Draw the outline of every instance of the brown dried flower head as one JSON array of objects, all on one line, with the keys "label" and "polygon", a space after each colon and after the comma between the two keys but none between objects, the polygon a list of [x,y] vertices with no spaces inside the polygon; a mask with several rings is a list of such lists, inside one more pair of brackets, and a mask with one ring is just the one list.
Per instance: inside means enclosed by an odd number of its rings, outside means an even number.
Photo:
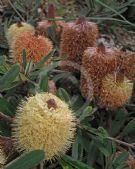
[{"label": "brown dried flower head", "polygon": [[[49,27],[55,25],[56,27],[56,31],[58,35],[58,36],[62,36],[61,35],[63,28],[66,24],[65,22],[61,21],[44,20],[43,20],[39,22],[38,23],[37,30],[40,35],[43,35],[47,36],[48,34],[47,32]],[[50,4],[48,7],[48,19],[61,19],[61,17],[55,17],[55,9],[53,4]]]},{"label": "brown dried flower head", "polygon": [[123,52],[123,57],[121,59],[121,70],[122,68],[124,72],[126,77],[131,80],[135,80],[135,53],[132,53],[128,54],[125,52],[124,54]]},{"label": "brown dried flower head", "polygon": [[87,49],[87,47],[96,46],[96,39],[98,35],[98,28],[96,24],[92,22],[89,22],[83,17],[78,18],[75,22],[71,22],[69,23],[64,27],[61,39],[60,50],[60,54],[63,58],[64,56],[64,61],[61,62],[61,68],[64,70],[71,71],[75,71],[74,66],[74,64],[81,65],[82,56],[85,49]]},{"label": "brown dried flower head", "polygon": [[[120,57],[121,53],[119,50],[112,49],[108,48],[106,48],[101,44],[97,47],[90,47],[85,50],[84,53],[82,60],[81,73],[81,87],[82,95],[86,98],[89,92],[89,85],[93,85],[93,91],[95,96],[98,95],[99,95],[102,82],[102,80],[106,75],[112,73],[116,68],[117,70],[117,58]],[[88,83],[90,82],[90,79],[92,83]]]}]

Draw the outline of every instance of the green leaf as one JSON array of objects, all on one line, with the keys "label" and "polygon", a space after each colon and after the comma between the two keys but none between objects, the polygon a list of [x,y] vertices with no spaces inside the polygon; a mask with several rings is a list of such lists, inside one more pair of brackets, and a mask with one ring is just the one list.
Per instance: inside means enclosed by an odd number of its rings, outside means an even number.
[{"label": "green leaf", "polygon": [[7,124],[7,121],[1,120],[0,123],[0,135],[2,136],[11,137],[11,129],[8,122]]},{"label": "green leaf", "polygon": [[115,117],[112,124],[112,136],[115,136],[119,134],[120,130],[124,127],[124,123],[126,122],[128,115],[128,113],[127,113],[123,110],[122,109],[120,110],[117,112],[116,111]]},{"label": "green leaf", "polygon": [[73,167],[69,164],[62,160],[59,160],[60,166],[61,164],[62,169],[73,169]]},{"label": "green leaf", "polygon": [[57,61],[57,62],[52,63],[48,65],[49,66],[44,69],[40,71],[42,72],[39,73],[43,74],[48,73],[50,71],[51,71],[59,66],[60,62],[61,61]]},{"label": "green leaf", "polygon": [[28,153],[26,153],[21,156],[13,161],[7,165],[6,164],[5,169],[30,169],[36,166],[42,161],[46,158],[45,157],[44,151],[40,150],[36,150],[32,151]]},{"label": "green leaf", "polygon": [[57,94],[58,97],[62,100],[69,104],[70,104],[70,97],[68,93],[67,93],[65,89],[61,88],[59,88]]},{"label": "green leaf", "polygon": [[98,127],[97,131],[97,135],[101,137],[102,138],[107,138],[108,137],[108,133],[107,130],[106,130],[102,127]]},{"label": "green leaf", "polygon": [[0,91],[2,91],[10,86],[11,84],[16,78],[19,74],[20,69],[19,65],[13,65],[9,71],[4,75],[0,78]]},{"label": "green leaf", "polygon": [[93,168],[87,165],[80,161],[76,160],[75,161],[72,157],[65,155],[65,157],[64,155],[62,159],[77,169],[93,169]]},{"label": "green leaf", "polygon": [[[88,152],[87,157],[87,164],[89,165],[93,165],[95,162],[99,154],[99,150],[97,148],[94,143],[94,141],[90,141],[92,142],[88,142],[90,143],[86,145],[87,147],[87,154]],[[91,154],[92,151],[92,156]]]},{"label": "green leaf", "polygon": [[47,32],[48,38],[49,36],[52,41],[56,44],[57,44],[58,40],[57,33],[56,35],[57,24],[56,26],[55,24],[53,25],[49,27],[48,27]]},{"label": "green leaf", "polygon": [[78,136],[77,134],[76,139],[73,144],[72,147],[72,156],[76,161],[78,159],[78,155],[79,141],[79,134]]},{"label": "green leaf", "polygon": [[0,65],[0,74],[4,74],[8,71],[10,70],[11,66],[9,66],[9,65],[5,63],[6,64]]},{"label": "green leaf", "polygon": [[12,117],[13,117],[15,113],[15,109],[14,108],[10,103],[5,100],[7,99],[1,98],[0,99],[0,112],[1,112]]},{"label": "green leaf", "polygon": [[110,155],[111,155],[111,154],[107,148],[106,144],[108,143],[108,140],[103,139],[105,140],[100,140],[100,138],[96,136],[97,137],[92,137],[93,140],[95,145],[100,151],[101,152],[107,157]]},{"label": "green leaf", "polygon": [[29,73],[30,78],[36,77],[40,75],[40,74],[44,74],[43,75],[48,73],[54,69],[58,67],[60,62],[56,62],[49,64],[48,67],[38,70],[34,71]]},{"label": "green leaf", "polygon": [[125,127],[120,135],[121,137],[122,135],[122,137],[127,135],[133,132],[135,132],[135,118],[129,122]]},{"label": "green leaf", "polygon": [[31,72],[33,66],[33,62],[30,60],[31,61],[27,62],[24,74],[27,75]]},{"label": "green leaf", "polygon": [[5,63],[5,56],[0,56],[0,65],[6,64]]},{"label": "green leaf", "polygon": [[49,60],[54,54],[55,50],[51,51],[48,55],[43,57],[39,62],[35,64],[32,70],[33,71],[40,68],[44,66],[45,62]]},{"label": "green leaf", "polygon": [[48,90],[48,75],[46,73],[45,75],[41,74],[40,76],[39,83],[39,87],[40,91],[42,91],[47,92]]},{"label": "green leaf", "polygon": [[91,116],[92,114],[91,115],[92,109],[92,108],[93,107],[89,106],[87,107],[83,110],[82,114],[79,119],[81,120],[79,121],[82,121],[87,117]]},{"label": "green leaf", "polygon": [[119,155],[114,159],[113,164],[113,168],[115,168],[119,167],[119,166],[127,161],[129,155],[127,151],[120,153],[120,155]]}]

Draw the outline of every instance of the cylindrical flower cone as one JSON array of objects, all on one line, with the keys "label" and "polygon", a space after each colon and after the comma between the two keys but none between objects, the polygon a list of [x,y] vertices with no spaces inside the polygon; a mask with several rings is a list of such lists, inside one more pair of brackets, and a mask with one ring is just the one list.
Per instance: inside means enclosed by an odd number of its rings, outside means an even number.
[{"label": "cylindrical flower cone", "polygon": [[12,24],[7,31],[6,35],[8,42],[9,45],[11,46],[12,43],[14,43],[14,41],[18,35],[19,35],[24,32],[29,32],[34,33],[35,31],[34,27],[31,25],[27,23],[23,22],[17,22],[19,23]]},{"label": "cylindrical flower cone", "polygon": [[5,164],[7,160],[6,155],[2,147],[0,145],[0,167],[4,165]]},{"label": "cylindrical flower cone", "polygon": [[[15,62],[22,63],[22,54],[24,49],[26,52],[27,60],[32,60],[34,64],[35,63],[39,62],[42,58],[43,57],[47,55],[52,51],[53,47],[52,43],[49,39],[42,36],[35,35],[27,32],[28,33],[23,33],[18,36],[12,46],[11,49],[12,56],[15,61]],[[47,64],[50,63],[50,59],[49,61],[45,63]]]},{"label": "cylindrical flower cone", "polygon": [[98,28],[96,24],[95,23],[86,21],[84,17],[82,17],[73,22],[68,23],[65,27],[64,27],[61,39],[60,49],[60,53],[61,57],[63,57],[64,60],[61,63],[61,69],[68,71],[78,71],[78,70],[80,67],[83,53],[86,48],[87,50],[87,47],[96,46],[96,39],[98,35]]},{"label": "cylindrical flower cone", "polygon": [[48,36],[48,28],[54,25],[56,26],[56,31],[58,35],[58,36],[62,36],[61,35],[63,28],[66,24],[65,22],[61,21],[55,21],[51,20],[52,19],[61,19],[61,17],[55,17],[55,9],[53,4],[50,4],[48,8],[48,19],[50,19],[50,20],[43,20],[39,22],[38,21],[37,30],[40,35],[43,35]]},{"label": "cylindrical flower cone", "polygon": [[121,69],[123,69],[124,73],[125,71],[125,75],[128,79],[132,80],[135,80],[135,53],[128,54],[126,52],[123,56],[121,63],[122,62],[121,66],[122,64]]},{"label": "cylindrical flower cone", "polygon": [[54,95],[50,93],[43,93],[41,94],[36,94],[35,96],[31,97],[30,97],[19,106],[18,111],[14,119],[13,125],[13,138],[14,144],[17,150],[20,151],[27,151],[27,152],[32,150],[39,149],[44,150],[46,154],[46,160],[50,160],[55,159],[55,157],[63,155],[70,147],[74,137],[75,131],[75,118],[72,111],[69,108],[67,104]]},{"label": "cylindrical flower cone", "polygon": [[[93,92],[94,96],[95,96],[99,95],[101,86],[102,86],[102,80],[106,75],[111,73],[116,69],[117,69],[118,64],[117,63],[117,58],[121,56],[121,52],[119,50],[115,50],[108,48],[106,48],[102,45],[101,45],[97,47],[90,47],[86,49],[83,55],[82,61],[81,72],[81,87],[82,95],[87,98],[87,96],[89,92],[90,85],[94,85],[90,87],[93,87]],[[90,84],[89,81],[93,82]]]},{"label": "cylindrical flower cone", "polygon": [[101,103],[99,104],[108,109],[112,109],[113,110],[117,108],[121,107],[126,104],[131,97],[132,96],[133,84],[127,78],[120,74],[121,75],[117,75],[117,73],[112,75],[107,75],[102,81],[102,85],[99,98],[100,102]]}]

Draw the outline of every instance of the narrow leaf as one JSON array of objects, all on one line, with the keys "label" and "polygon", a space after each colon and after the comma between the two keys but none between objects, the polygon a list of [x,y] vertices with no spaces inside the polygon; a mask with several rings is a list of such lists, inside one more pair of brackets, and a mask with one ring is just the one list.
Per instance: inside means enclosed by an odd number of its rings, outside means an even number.
[{"label": "narrow leaf", "polygon": [[39,83],[39,87],[40,91],[42,91],[47,92],[48,90],[48,75],[46,73],[45,75],[41,74],[40,76]]},{"label": "narrow leaf", "polygon": [[19,74],[20,69],[19,65],[13,65],[9,71],[3,76],[0,78],[0,90],[2,91],[7,88],[8,88],[9,84],[10,86],[11,84]]},{"label": "narrow leaf", "polygon": [[35,150],[33,151],[32,151],[28,153],[23,154],[23,155],[13,161],[12,162],[5,166],[5,169],[30,169],[38,165],[41,161],[45,159],[44,151],[40,150]]}]

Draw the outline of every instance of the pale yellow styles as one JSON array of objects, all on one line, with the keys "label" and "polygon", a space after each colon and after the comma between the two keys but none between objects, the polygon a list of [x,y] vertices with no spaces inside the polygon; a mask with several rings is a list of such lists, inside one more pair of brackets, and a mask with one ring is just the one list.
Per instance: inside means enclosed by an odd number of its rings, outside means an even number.
[{"label": "pale yellow styles", "polygon": [[103,105],[108,108],[113,109],[120,107],[127,103],[127,102],[131,97],[133,89],[133,83],[132,83],[126,78],[124,78],[124,80],[120,82],[117,82],[114,75],[109,75],[107,76],[103,79],[102,86],[100,94],[100,100],[102,104]]},{"label": "pale yellow styles", "polygon": [[48,160],[54,159],[56,156],[60,156],[66,152],[70,147],[74,137],[75,129],[75,118],[72,112],[69,108],[67,104],[54,95],[49,93],[41,93],[29,98],[21,104],[16,115],[14,119],[13,126],[13,138],[15,143],[15,147],[20,151],[30,151],[36,149],[43,149],[45,152],[45,159]]},{"label": "pale yellow styles", "polygon": [[18,35],[19,35],[23,32],[29,32],[34,33],[35,31],[34,27],[31,25],[27,23],[23,22],[19,23],[22,25],[20,26],[18,26],[18,23],[12,24],[7,31],[6,35],[8,42],[9,45],[11,46],[11,45],[14,41]]},{"label": "pale yellow styles", "polygon": [[0,147],[0,166],[5,164],[6,162],[6,156],[1,146]]}]

